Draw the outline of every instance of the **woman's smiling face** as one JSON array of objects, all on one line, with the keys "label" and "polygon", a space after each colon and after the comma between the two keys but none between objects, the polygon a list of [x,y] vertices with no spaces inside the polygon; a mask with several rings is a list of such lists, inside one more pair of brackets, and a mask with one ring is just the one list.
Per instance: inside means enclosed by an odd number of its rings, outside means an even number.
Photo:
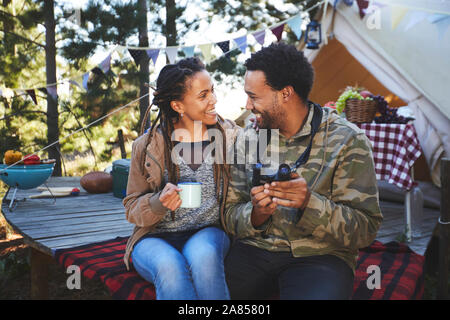
[{"label": "woman's smiling face", "polygon": [[192,124],[189,122],[200,121],[205,125],[214,125],[217,121],[217,113],[215,107],[217,101],[212,81],[210,75],[205,69],[196,73],[186,81],[186,91],[182,99],[182,100],[175,102],[178,103],[178,108],[174,110],[183,114],[181,121],[185,127],[189,127]]}]

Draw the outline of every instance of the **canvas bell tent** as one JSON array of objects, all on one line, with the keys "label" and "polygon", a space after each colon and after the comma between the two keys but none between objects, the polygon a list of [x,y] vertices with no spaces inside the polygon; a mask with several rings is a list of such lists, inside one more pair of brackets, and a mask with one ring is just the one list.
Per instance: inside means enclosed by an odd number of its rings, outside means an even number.
[{"label": "canvas bell tent", "polygon": [[371,1],[364,11],[356,1],[338,1],[334,9],[334,0],[329,2],[323,9],[323,15],[321,20],[322,42],[318,50],[305,49],[305,53],[314,66],[316,75],[315,83],[309,99],[323,104],[329,101],[336,101],[342,89],[350,85],[363,86],[374,94],[389,96],[390,106],[396,107],[403,105],[410,107],[415,117],[414,125],[434,184],[440,186],[440,160],[444,157],[450,157],[450,104],[448,100],[450,89],[450,1],[416,0],[407,0]]}]

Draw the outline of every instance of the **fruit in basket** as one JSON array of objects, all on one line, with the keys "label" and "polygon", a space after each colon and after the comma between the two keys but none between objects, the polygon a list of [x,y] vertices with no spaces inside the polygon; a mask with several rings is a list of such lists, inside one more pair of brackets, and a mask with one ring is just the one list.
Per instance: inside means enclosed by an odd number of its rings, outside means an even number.
[{"label": "fruit in basket", "polygon": [[29,154],[24,157],[23,163],[26,165],[42,164],[39,156],[33,154]]},{"label": "fruit in basket", "polygon": [[371,96],[373,95],[369,92],[365,92],[365,94],[370,93],[370,95],[366,97],[365,97],[360,94],[357,89],[352,87],[349,87],[341,94],[336,102],[336,109],[339,114],[345,111],[344,108],[345,110],[346,101],[349,99],[370,100],[372,100]]},{"label": "fruit in basket", "polygon": [[7,150],[4,156],[4,163],[7,165],[11,165],[21,160],[22,158],[22,153],[18,151],[11,150]]},{"label": "fruit in basket", "polygon": [[360,95],[364,98],[372,97],[373,94],[369,91],[368,90],[364,90],[360,92]]}]

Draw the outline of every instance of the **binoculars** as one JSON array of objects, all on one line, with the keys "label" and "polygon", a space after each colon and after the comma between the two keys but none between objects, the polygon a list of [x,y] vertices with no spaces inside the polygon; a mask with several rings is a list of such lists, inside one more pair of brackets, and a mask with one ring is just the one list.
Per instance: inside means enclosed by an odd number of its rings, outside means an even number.
[{"label": "binoculars", "polygon": [[274,181],[286,181],[290,180],[291,172],[292,170],[289,165],[285,164],[280,164],[278,170],[275,174],[271,175],[262,175],[261,172],[262,165],[261,163],[257,163],[256,165],[255,163],[253,170],[252,185],[255,186],[263,185],[266,183],[270,183]]}]

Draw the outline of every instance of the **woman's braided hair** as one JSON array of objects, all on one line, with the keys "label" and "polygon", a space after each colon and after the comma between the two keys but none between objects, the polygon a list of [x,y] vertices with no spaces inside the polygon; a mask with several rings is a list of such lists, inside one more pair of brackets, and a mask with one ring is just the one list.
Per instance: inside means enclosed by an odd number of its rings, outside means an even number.
[{"label": "woman's braided hair", "polygon": [[[172,162],[171,152],[174,146],[173,142],[171,138],[174,131],[174,122],[179,119],[179,114],[171,107],[170,102],[176,100],[182,100],[191,79],[196,73],[205,70],[204,64],[197,58],[187,58],[179,61],[178,63],[166,65],[161,71],[157,80],[157,86],[152,103],[147,109],[141,125],[141,135],[143,134],[153,104],[159,107],[159,112],[156,118],[152,123],[150,132],[147,137],[147,146],[152,137],[154,129],[159,120],[160,126],[159,126],[165,142],[165,159],[169,182],[176,185],[180,179],[178,166]],[[214,178],[217,186],[219,181],[223,180],[224,176],[230,177],[229,166],[222,160],[222,164],[214,163]],[[224,130],[219,120],[215,125],[209,127],[218,129],[221,133],[223,138],[222,144],[223,150],[223,158],[226,154],[226,139]],[[219,194],[220,188],[216,187],[216,193],[217,199]]]}]

